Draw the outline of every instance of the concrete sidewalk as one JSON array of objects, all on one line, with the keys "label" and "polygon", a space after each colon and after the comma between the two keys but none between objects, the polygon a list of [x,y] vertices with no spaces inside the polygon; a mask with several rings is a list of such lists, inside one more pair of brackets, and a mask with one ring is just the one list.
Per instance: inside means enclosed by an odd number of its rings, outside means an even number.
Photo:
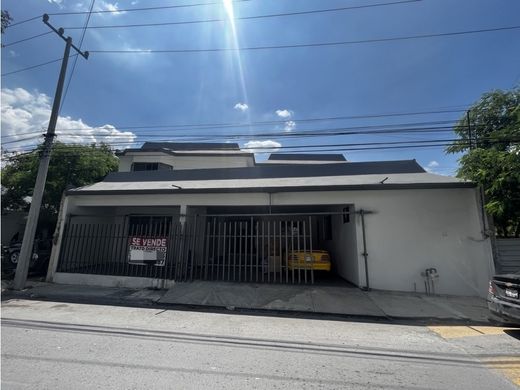
[{"label": "concrete sidewalk", "polygon": [[487,322],[489,313],[485,299],[475,297],[429,296],[421,294],[371,290],[366,292],[357,288],[340,286],[292,285],[258,284],[243,284],[199,281],[190,283],[178,283],[164,294],[158,303],[213,306],[222,307],[267,310],[291,311],[371,317],[383,317],[391,319],[421,319],[454,320],[481,322]]},{"label": "concrete sidewalk", "polygon": [[7,287],[2,281],[2,299],[20,298],[136,306],[196,306],[225,308],[229,310],[252,310],[335,315],[392,320],[418,320],[439,322],[450,321],[471,322],[477,324],[488,322],[489,313],[485,299],[475,297],[431,296],[420,294],[383,291],[363,291],[356,288],[340,286],[281,285],[267,284],[245,284],[198,281],[190,283],[177,283],[168,290],[160,290],[96,287],[91,286],[63,285],[40,282],[31,282],[28,288],[22,291],[3,290]]}]

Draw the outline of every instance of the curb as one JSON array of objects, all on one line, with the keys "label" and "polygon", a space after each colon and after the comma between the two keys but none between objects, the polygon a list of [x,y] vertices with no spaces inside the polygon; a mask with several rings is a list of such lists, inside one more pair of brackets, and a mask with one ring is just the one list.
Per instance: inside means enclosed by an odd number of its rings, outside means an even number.
[{"label": "curb", "polygon": [[192,311],[247,315],[300,318],[343,321],[382,323],[387,323],[399,325],[475,325],[488,326],[493,324],[487,321],[475,321],[468,318],[440,317],[397,316],[318,312],[292,310],[234,307],[172,303],[165,303],[147,299],[133,299],[101,297],[96,297],[52,295],[41,295],[33,293],[29,289],[22,291],[5,290],[2,294],[2,302],[11,299],[22,299],[42,301],[116,306],[120,307],[151,308],[169,310]]}]

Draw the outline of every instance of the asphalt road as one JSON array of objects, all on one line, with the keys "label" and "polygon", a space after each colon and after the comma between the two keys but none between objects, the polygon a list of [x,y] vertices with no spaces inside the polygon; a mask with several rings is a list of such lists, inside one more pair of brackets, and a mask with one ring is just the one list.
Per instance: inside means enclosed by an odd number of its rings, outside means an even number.
[{"label": "asphalt road", "polygon": [[520,341],[514,331],[465,327],[434,327],[373,323],[196,312],[20,300],[9,300],[2,304],[2,375],[2,389],[243,389],[250,388],[315,389],[517,389],[511,380],[517,375],[520,358]]}]

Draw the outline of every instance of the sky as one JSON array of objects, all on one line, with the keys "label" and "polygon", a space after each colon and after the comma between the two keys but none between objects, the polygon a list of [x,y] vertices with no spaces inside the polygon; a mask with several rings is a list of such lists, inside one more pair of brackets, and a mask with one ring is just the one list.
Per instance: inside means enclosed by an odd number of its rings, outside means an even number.
[{"label": "sky", "polygon": [[[520,1],[514,0],[94,0],[93,10],[111,12],[65,15],[59,13],[88,11],[93,0],[2,0],[2,9],[9,11],[15,23],[37,16],[34,20],[9,27],[2,36],[1,69],[2,148],[4,152],[30,150],[40,143],[49,118],[61,61],[17,73],[12,72],[63,57],[64,41],[54,33],[12,45],[16,41],[50,31],[38,16],[48,12],[52,26],[65,28],[65,36],[72,37],[73,43],[90,52],[89,58],[71,57],[69,61],[66,95],[63,99],[57,129],[58,141],[72,143],[107,142],[114,148],[138,147],[143,141],[196,141],[235,142],[255,152],[259,161],[266,158],[266,146],[280,152],[342,152],[349,161],[415,159],[430,172],[454,175],[459,155],[445,155],[442,144],[455,137],[450,128],[483,93],[497,89],[509,89],[520,84],[520,29],[414,39],[368,42],[379,39],[519,26]],[[438,146],[383,149],[379,147],[403,146],[395,142],[434,141]],[[397,129],[435,127],[427,132],[380,132],[388,128]],[[349,41],[366,41],[339,45],[295,47],[286,46]],[[191,6],[131,12],[124,9],[191,5]],[[214,51],[189,51],[222,48],[234,50]],[[136,24],[156,24],[152,26],[127,26]],[[105,28],[113,25],[127,25],[120,28]],[[156,50],[184,50],[165,53]],[[246,48],[270,47],[251,51]]]}]

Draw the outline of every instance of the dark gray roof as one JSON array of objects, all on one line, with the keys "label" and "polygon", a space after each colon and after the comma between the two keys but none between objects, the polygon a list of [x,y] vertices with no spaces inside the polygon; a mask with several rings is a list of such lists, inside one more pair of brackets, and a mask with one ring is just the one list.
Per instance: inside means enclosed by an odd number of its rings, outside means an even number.
[{"label": "dark gray roof", "polygon": [[301,154],[279,153],[272,153],[267,160],[299,161],[346,161],[345,157],[341,154]]},{"label": "dark gray roof", "polygon": [[309,177],[362,175],[378,174],[425,173],[424,169],[414,160],[400,160],[396,161],[358,162],[310,165],[264,165],[252,167],[236,168],[158,171],[117,172],[111,173],[105,178],[105,182],[176,181],[209,180],[254,179]]},{"label": "dark gray roof", "polygon": [[166,149],[174,151],[181,151],[204,150],[240,150],[239,144],[235,143],[216,143],[176,142],[146,142],[142,145],[141,150],[149,150]]}]

